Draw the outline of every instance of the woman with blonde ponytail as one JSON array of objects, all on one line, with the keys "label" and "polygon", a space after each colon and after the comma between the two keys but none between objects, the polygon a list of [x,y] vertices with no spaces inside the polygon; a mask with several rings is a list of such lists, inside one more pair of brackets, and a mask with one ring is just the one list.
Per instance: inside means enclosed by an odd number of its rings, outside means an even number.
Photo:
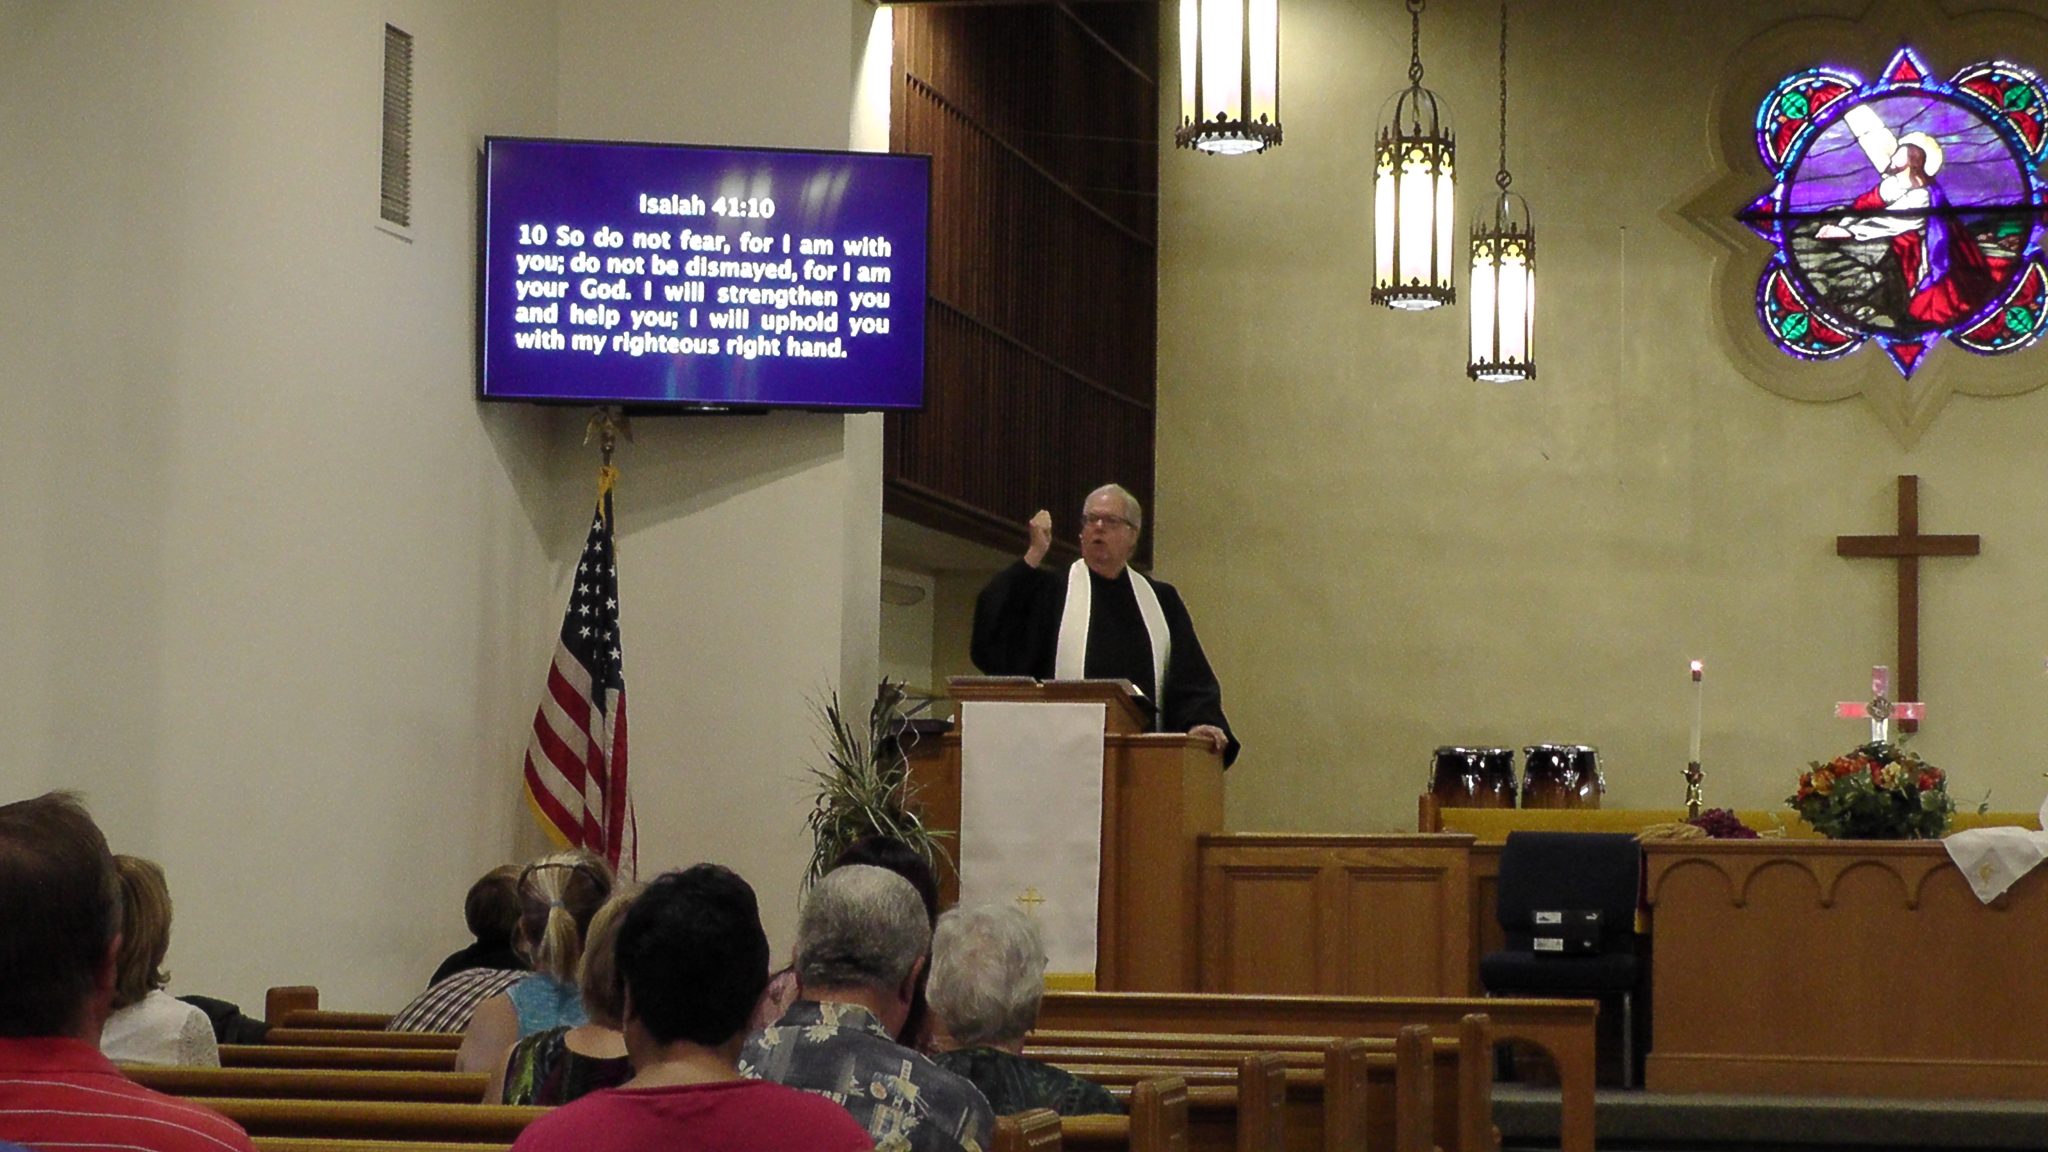
[{"label": "woman with blonde ponytail", "polygon": [[519,878],[521,917],[515,935],[515,947],[532,963],[533,973],[477,1007],[456,1058],[457,1071],[486,1071],[503,1066],[506,1052],[521,1039],[538,1032],[588,1022],[577,983],[577,971],[592,918],[613,892],[614,874],[602,860],[587,852],[573,851],[543,857],[526,866]]}]

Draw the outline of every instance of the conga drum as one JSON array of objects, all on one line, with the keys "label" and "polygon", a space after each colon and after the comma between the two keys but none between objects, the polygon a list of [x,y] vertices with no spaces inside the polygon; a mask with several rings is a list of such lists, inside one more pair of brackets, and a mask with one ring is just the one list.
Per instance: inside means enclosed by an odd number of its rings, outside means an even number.
[{"label": "conga drum", "polygon": [[1479,808],[1515,808],[1517,793],[1513,761],[1514,754],[1511,748],[1461,747],[1438,747],[1433,753],[1429,789],[1441,807]]},{"label": "conga drum", "polygon": [[1605,789],[1596,748],[1580,745],[1540,744],[1524,749],[1524,775],[1520,806],[1527,809],[1598,809]]}]

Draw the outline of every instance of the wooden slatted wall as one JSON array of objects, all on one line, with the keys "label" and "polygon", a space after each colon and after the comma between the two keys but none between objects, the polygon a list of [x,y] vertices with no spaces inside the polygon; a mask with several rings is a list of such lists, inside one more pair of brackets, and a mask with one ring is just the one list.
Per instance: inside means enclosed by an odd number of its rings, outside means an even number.
[{"label": "wooden slatted wall", "polygon": [[926,410],[887,417],[884,509],[895,515],[1012,551],[1026,539],[1022,523],[1040,506],[1055,511],[1057,540],[1072,541],[1086,491],[1107,480],[1121,481],[1149,506],[1152,496],[1156,368],[1157,71],[1159,6],[1145,3],[912,6],[896,9],[892,149],[933,155],[933,223]]}]

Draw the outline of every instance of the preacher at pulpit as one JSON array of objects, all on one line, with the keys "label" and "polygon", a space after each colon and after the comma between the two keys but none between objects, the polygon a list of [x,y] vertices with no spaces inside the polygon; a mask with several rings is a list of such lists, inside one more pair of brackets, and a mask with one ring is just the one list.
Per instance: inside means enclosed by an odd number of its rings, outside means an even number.
[{"label": "preacher at pulpit", "polygon": [[1222,709],[1220,687],[1198,640],[1185,604],[1171,584],[1147,579],[1127,566],[1142,531],[1142,507],[1124,488],[1113,484],[1095,490],[1084,503],[1080,544],[1082,558],[1063,571],[1042,566],[1052,540],[1051,514],[1041,509],[1030,521],[1030,543],[1022,559],[996,575],[977,598],[971,652],[974,664],[987,675],[1026,675],[1042,679],[1126,679],[1156,705],[1155,724],[1160,731],[1183,732],[1208,740],[1230,766],[1240,749]]}]

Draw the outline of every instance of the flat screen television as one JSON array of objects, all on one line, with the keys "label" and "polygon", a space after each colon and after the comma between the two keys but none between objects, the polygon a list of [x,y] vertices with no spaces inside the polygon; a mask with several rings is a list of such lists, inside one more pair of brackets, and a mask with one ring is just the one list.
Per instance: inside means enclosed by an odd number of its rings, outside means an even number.
[{"label": "flat screen television", "polygon": [[931,158],[912,155],[488,137],[482,155],[478,392],[481,399],[709,410],[792,408],[852,411],[916,409],[923,404]]}]

